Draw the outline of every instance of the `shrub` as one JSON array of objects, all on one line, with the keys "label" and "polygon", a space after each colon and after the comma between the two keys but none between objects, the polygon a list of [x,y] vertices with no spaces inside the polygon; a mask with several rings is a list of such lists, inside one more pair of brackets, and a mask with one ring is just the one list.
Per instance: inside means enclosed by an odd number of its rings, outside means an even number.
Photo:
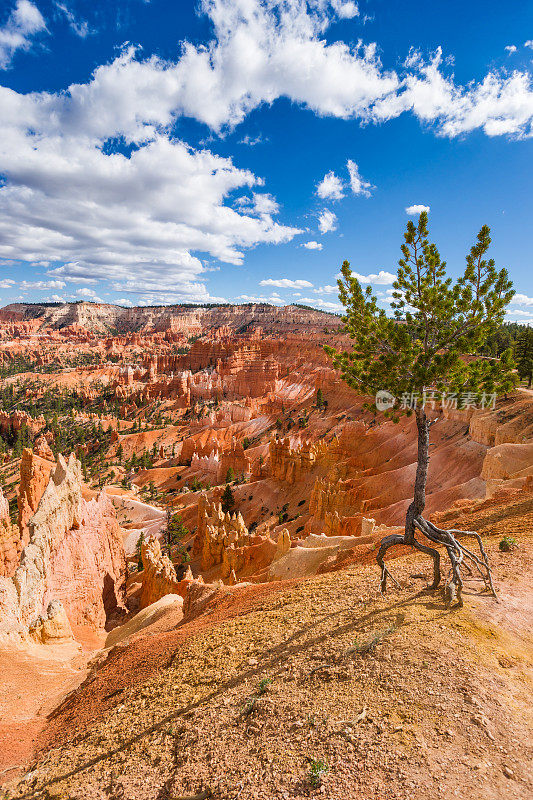
[{"label": "shrub", "polygon": [[499,543],[499,547],[500,551],[504,552],[508,552],[514,549],[516,549],[517,545],[515,538],[510,536],[504,536],[502,540]]},{"label": "shrub", "polygon": [[319,788],[322,784],[323,775],[328,772],[328,765],[324,760],[311,758],[310,760],[309,773],[309,782],[313,788]]}]

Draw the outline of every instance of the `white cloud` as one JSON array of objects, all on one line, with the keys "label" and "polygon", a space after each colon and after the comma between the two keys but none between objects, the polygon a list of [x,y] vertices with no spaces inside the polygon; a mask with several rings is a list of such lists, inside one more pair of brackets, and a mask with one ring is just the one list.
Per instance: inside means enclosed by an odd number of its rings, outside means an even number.
[{"label": "white cloud", "polygon": [[37,33],[46,30],[46,25],[44,19],[36,6],[28,0],[18,0],[3,28],[0,28],[0,70],[8,67],[14,54],[18,50],[27,51],[31,46],[31,37]]},{"label": "white cloud", "polygon": [[285,288],[283,289],[291,288],[295,289],[313,287],[312,283],[306,280],[294,280],[286,278],[282,278],[280,279],[264,279],[259,282],[259,286],[270,286],[278,288]]},{"label": "white cloud", "polygon": [[[87,84],[75,84],[60,92],[20,93],[0,86],[0,172],[6,179],[0,190],[0,257],[50,263],[51,278],[79,281],[109,280],[119,292],[180,290],[183,297],[208,298],[203,279],[204,267],[197,253],[228,263],[242,264],[246,250],[262,243],[277,244],[291,240],[299,231],[274,220],[276,200],[257,190],[264,184],[259,176],[205,149],[192,149],[169,134],[177,117],[190,116],[217,131],[237,125],[254,109],[283,97],[320,115],[380,122],[408,112],[451,137],[479,128],[489,135],[531,136],[533,97],[530,74],[518,71],[501,75],[492,71],[480,82],[461,87],[445,74],[440,50],[427,62],[413,52],[401,72],[383,70],[376,43],[351,45],[341,41],[328,42],[325,33],[334,18],[354,12],[349,3],[329,0],[202,0],[201,10],[211,17],[213,40],[198,46],[184,41],[177,61],[142,57],[130,46],[110,63],[98,67]],[[40,12],[29,0],[19,0],[0,34],[0,58],[6,66],[15,50],[29,48],[30,36],[46,28]],[[238,191],[256,192],[261,199],[240,210],[229,206]],[[325,209],[318,222],[322,233],[336,229],[336,215]],[[112,148],[117,139],[131,152],[130,158]]]},{"label": "white cloud", "polygon": [[41,280],[33,281],[28,281],[22,280],[19,285],[19,288],[23,290],[40,290],[61,289],[65,288],[66,284],[63,280],[49,280],[45,281]]},{"label": "white cloud", "polygon": [[309,250],[322,250],[323,246],[323,244],[319,242],[312,240],[299,245]]},{"label": "white cloud", "polygon": [[336,230],[337,226],[336,227],[337,218],[335,214],[328,209],[324,209],[319,215],[318,219],[319,221],[319,229],[322,234]]},{"label": "white cloud", "polygon": [[[260,243],[288,242],[299,230],[276,223],[272,217],[278,207],[271,195],[254,193],[251,209],[239,212],[224,204],[229,194],[236,189],[259,186],[262,182],[247,170],[238,169],[232,162],[206,151],[194,151],[182,142],[158,135],[127,157],[121,154],[106,155],[100,148],[101,139],[80,135],[41,134],[37,140],[31,133],[1,123],[6,136],[0,136],[0,170],[9,180],[0,190],[0,257],[51,262],[50,275],[56,279],[80,281],[110,280],[117,291],[180,289],[184,296],[208,300],[208,293],[200,278],[205,268],[192,251],[202,251],[224,262],[242,264],[245,249]],[[46,121],[42,119],[40,127],[45,130]]]},{"label": "white cloud", "polygon": [[526,311],[519,309],[510,309],[506,311],[506,315],[509,319],[520,318],[516,321],[522,321],[526,322],[530,319],[533,320],[533,311]]},{"label": "white cloud", "polygon": [[371,193],[374,188],[371,183],[363,179],[359,172],[358,166],[353,160],[347,160],[347,167],[350,178],[350,185],[353,195],[361,195],[365,197],[370,197]]},{"label": "white cloud", "polygon": [[99,302],[103,302],[97,295],[95,291],[86,287],[76,289],[75,295],[79,298],[84,298],[92,300]]},{"label": "white cloud", "polygon": [[321,309],[328,310],[336,312],[341,311],[343,307],[340,303],[335,303],[328,301],[315,297],[305,297],[300,299],[299,303],[318,307]]},{"label": "white cloud", "polygon": [[271,195],[266,193],[262,194],[254,193],[253,196],[254,201],[253,210],[259,215],[268,217],[271,215],[277,214],[279,210],[279,205]]},{"label": "white cloud", "polygon": [[516,45],[509,45],[504,48],[508,53],[510,55],[516,52],[518,50],[517,49]]},{"label": "white cloud", "polygon": [[321,182],[317,185],[316,193],[321,199],[341,200],[344,196],[342,180],[332,171],[329,171],[324,177]]},{"label": "white cloud", "polygon": [[425,205],[417,204],[406,207],[405,210],[408,215],[419,215],[424,211],[428,213],[430,212],[430,207]]},{"label": "white cloud", "polygon": [[[357,272],[352,272],[353,275],[360,283],[367,284],[386,285],[391,284],[396,280],[396,275],[386,271],[380,270],[378,274],[372,273],[368,275],[363,275]],[[337,277],[342,278],[340,272]]]},{"label": "white cloud", "polygon": [[331,0],[331,3],[334,10],[340,18],[348,19],[353,18],[359,15],[359,9],[357,3],[353,2],[350,0]]},{"label": "white cloud", "polygon": [[11,279],[2,279],[4,280],[0,280],[0,289],[10,289],[15,285],[15,281]]},{"label": "white cloud", "polygon": [[531,40],[527,40],[524,42],[524,46],[529,48],[532,49],[533,49],[533,39],[529,39]]},{"label": "white cloud", "polygon": [[81,38],[86,38],[88,34],[92,33],[86,20],[78,20],[72,11],[66,4],[55,1],[55,5],[58,10],[63,13],[68,22],[71,29],[75,34]]},{"label": "white cloud", "polygon": [[533,92],[530,72],[514,70],[511,74],[490,71],[479,83],[471,82],[465,87],[455,84],[453,75],[447,77],[442,70],[443,62],[442,51],[440,46],[427,62],[418,51],[412,51],[405,63],[406,71],[400,91],[395,91],[373,105],[371,117],[375,119],[388,120],[410,110],[422,123],[434,123],[438,133],[452,138],[480,128],[489,136],[508,135],[517,138],[525,138],[533,135]]},{"label": "white cloud", "polygon": [[269,141],[260,134],[253,136],[246,134],[240,141],[239,143],[252,147],[258,144],[263,143]]},{"label": "white cloud", "polygon": [[512,304],[522,305],[527,306],[533,306],[533,298],[521,293],[516,293],[512,299]]},{"label": "white cloud", "polygon": [[269,297],[263,296],[252,296],[245,294],[243,294],[236,297],[235,300],[240,301],[244,303],[269,303],[275,305],[286,305],[286,301],[282,299],[278,296],[273,295]]},{"label": "white cloud", "polygon": [[321,287],[314,290],[313,291],[318,294],[329,294],[338,293],[338,286],[336,285],[326,285]]}]

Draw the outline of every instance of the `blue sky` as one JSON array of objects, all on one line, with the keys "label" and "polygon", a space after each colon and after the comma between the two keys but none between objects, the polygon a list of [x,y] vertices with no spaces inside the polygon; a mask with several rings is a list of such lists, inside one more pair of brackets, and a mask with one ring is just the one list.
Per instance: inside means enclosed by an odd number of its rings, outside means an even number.
[{"label": "blue sky", "polygon": [[116,0],[0,0],[0,302],[85,299],[134,304],[267,300],[276,303],[298,302],[338,311],[335,277],[345,257],[386,305],[406,221],[429,206],[431,235],[456,275],[482,223],[491,226],[495,263],[508,268],[518,292],[508,318],[533,322],[533,259],[528,235],[532,220],[533,54],[533,4],[443,0],[430,3],[338,0]]}]

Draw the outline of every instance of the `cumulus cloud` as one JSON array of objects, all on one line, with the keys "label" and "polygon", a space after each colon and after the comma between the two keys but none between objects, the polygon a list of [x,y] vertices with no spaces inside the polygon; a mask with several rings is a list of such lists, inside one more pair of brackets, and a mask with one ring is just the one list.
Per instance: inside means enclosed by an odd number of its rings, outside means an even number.
[{"label": "cumulus cloud", "polygon": [[347,167],[350,179],[350,186],[353,194],[366,197],[370,197],[372,191],[375,187],[361,176],[359,172],[358,166],[353,160],[347,160]]},{"label": "cumulus cloud", "polygon": [[15,285],[15,281],[11,279],[3,279],[1,280],[0,281],[0,289],[10,289]]},{"label": "cumulus cloud", "polygon": [[336,215],[328,209],[324,209],[319,215],[318,219],[319,223],[319,229],[322,234],[324,234],[328,232],[335,231],[337,227],[336,223],[337,219]]},{"label": "cumulus cloud", "polygon": [[510,55],[516,52],[518,50],[517,49],[516,45],[509,45],[504,48],[508,53]]},{"label": "cumulus cloud", "polygon": [[409,206],[404,209],[408,215],[419,215],[424,211],[428,213],[430,212],[430,207],[425,205],[419,204]]},{"label": "cumulus cloud", "polygon": [[313,287],[312,283],[306,280],[302,280],[298,279],[296,280],[285,278],[279,279],[264,279],[260,281],[260,286],[269,286],[286,289],[289,288],[295,289]]},{"label": "cumulus cloud", "polygon": [[338,286],[336,285],[326,285],[324,286],[323,286],[313,290],[315,293],[320,294],[329,294],[338,293]]},{"label": "cumulus cloud", "polygon": [[[241,264],[247,249],[262,243],[278,244],[290,240],[300,231],[275,220],[277,201],[262,190],[262,178],[207,149],[193,149],[171,135],[177,117],[192,117],[217,132],[239,124],[253,109],[282,97],[323,116],[379,122],[410,112],[446,136],[456,136],[480,127],[487,135],[530,136],[533,113],[531,78],[528,72],[489,73],[479,82],[461,86],[446,71],[440,49],[428,61],[414,51],[399,71],[384,70],[375,44],[328,42],[325,34],[334,19],[354,17],[357,4],[333,0],[201,0],[201,10],[211,18],[213,39],[200,45],[183,42],[177,61],[143,57],[130,46],[110,63],[98,67],[86,83],[72,85],[62,92],[20,93],[0,86],[0,207],[0,257],[50,263],[51,278],[82,281],[109,280],[118,291],[179,291],[183,297],[208,299],[199,252],[222,262]],[[16,49],[28,49],[33,35],[46,28],[40,12],[29,0],[19,0],[0,34],[0,63],[7,65]],[[318,218],[321,233],[336,229],[336,216],[326,208]],[[240,208],[232,203],[239,191],[259,196]],[[355,184],[361,194],[371,189],[358,173]]]},{"label": "cumulus cloud", "polygon": [[264,303],[276,305],[286,305],[286,301],[279,297],[275,295],[268,296],[257,296],[245,294],[241,294],[234,299],[246,303],[255,303],[264,304]]},{"label": "cumulus cloud", "polygon": [[[380,270],[378,274],[372,273],[366,276],[357,272],[352,273],[355,278],[361,283],[366,284],[384,285],[391,284],[396,280],[396,275],[393,274],[387,271]],[[339,273],[338,277],[340,278],[343,276]]]},{"label": "cumulus cloud", "polygon": [[[322,199],[339,200],[345,197],[344,191],[345,185],[344,181],[332,171],[329,171],[318,185],[315,193]],[[374,187],[360,175],[358,166],[354,161],[349,159],[346,165],[349,177],[349,185],[353,194],[366,197],[370,197]]]},{"label": "cumulus cloud", "polygon": [[387,120],[406,112],[412,112],[421,122],[435,125],[437,132],[445,136],[454,137],[480,129],[488,136],[510,135],[518,139],[533,136],[533,91],[531,74],[525,71],[514,70],[511,74],[490,70],[480,82],[471,82],[465,87],[456,84],[453,75],[444,75],[442,50],[439,46],[429,60],[424,60],[420,52],[412,51],[405,63],[406,71],[400,90],[392,93],[374,104],[371,115],[373,119]]},{"label": "cumulus cloud", "polygon": [[332,171],[329,171],[324,177],[321,182],[317,185],[316,194],[322,199],[341,200],[344,196],[342,180]]},{"label": "cumulus cloud", "polygon": [[61,289],[65,288],[66,284],[63,280],[48,280],[26,281],[24,280],[19,283],[19,288],[23,290],[40,290]]},{"label": "cumulus cloud", "polygon": [[512,304],[528,306],[533,306],[533,298],[521,293],[516,293],[512,299]]},{"label": "cumulus cloud", "polygon": [[228,197],[234,190],[259,186],[263,182],[247,170],[238,169],[230,159],[221,158],[208,151],[194,151],[185,144],[158,133],[128,157],[120,153],[104,154],[102,137],[47,131],[46,119],[37,121],[33,105],[30,109],[39,138],[23,127],[12,123],[15,115],[0,120],[0,170],[8,179],[0,189],[0,257],[50,261],[50,275],[61,280],[110,280],[117,291],[180,289],[185,298],[208,299],[208,292],[199,278],[205,268],[193,251],[202,251],[222,261],[241,265],[245,250],[260,243],[288,242],[299,230],[276,223],[271,216],[278,211],[273,197],[255,192],[249,208],[239,212],[225,204]]},{"label": "cumulus cloud", "polygon": [[33,36],[47,28],[43,17],[37,7],[28,0],[17,0],[15,6],[11,12],[4,27],[0,28],[0,70],[8,67],[16,50],[22,50],[27,51],[31,46]]},{"label": "cumulus cloud", "polygon": [[358,4],[349,0],[332,0],[331,4],[334,10],[340,18],[347,19],[353,18],[359,15],[359,11]]},{"label": "cumulus cloud", "polygon": [[317,307],[320,309],[327,310],[335,312],[339,312],[343,308],[340,303],[335,303],[328,301],[315,297],[304,297],[299,301],[300,303]]},{"label": "cumulus cloud", "polygon": [[301,246],[307,249],[312,250],[322,250],[323,246],[323,244],[319,242],[312,240],[301,244]]},{"label": "cumulus cloud", "polygon": [[529,48],[532,49],[533,49],[533,39],[529,39],[531,40],[527,40],[524,42],[524,46]]},{"label": "cumulus cloud", "polygon": [[99,302],[102,302],[95,291],[87,287],[83,287],[76,290],[75,294],[77,298],[82,298],[92,300]]},{"label": "cumulus cloud", "polygon": [[510,309],[506,311],[506,317],[511,321],[515,320],[527,324],[529,320],[533,320],[533,311],[527,311],[519,309]]}]

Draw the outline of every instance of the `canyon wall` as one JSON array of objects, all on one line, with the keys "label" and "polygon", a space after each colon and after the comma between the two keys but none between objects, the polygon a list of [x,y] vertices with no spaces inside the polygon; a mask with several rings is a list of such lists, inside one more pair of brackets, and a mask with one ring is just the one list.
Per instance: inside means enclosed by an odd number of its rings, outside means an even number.
[{"label": "canyon wall", "polygon": [[22,552],[19,564],[12,576],[0,579],[0,632],[5,633],[23,633],[42,624],[43,615],[54,602],[62,602],[71,625],[88,625],[102,628],[108,615],[121,604],[125,580],[125,560],[121,534],[111,501],[105,494],[87,502],[82,497],[82,479],[80,462],[72,454],[68,460],[60,456],[39,501],[36,511],[27,523],[29,539]]}]

